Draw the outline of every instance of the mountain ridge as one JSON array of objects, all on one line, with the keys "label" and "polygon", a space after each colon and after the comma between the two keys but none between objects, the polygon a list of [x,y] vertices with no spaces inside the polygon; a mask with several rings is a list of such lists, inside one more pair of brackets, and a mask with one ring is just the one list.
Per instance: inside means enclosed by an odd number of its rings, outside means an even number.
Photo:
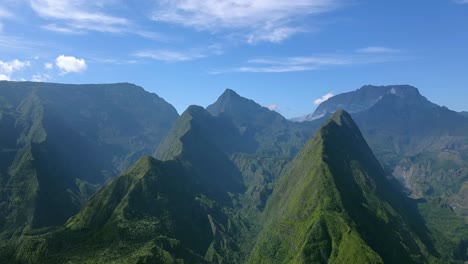
[{"label": "mountain ridge", "polygon": [[170,128],[178,115],[174,107],[155,94],[147,92],[142,88],[128,83],[96,85],[74,85],[28,82],[6,82],[0,82],[0,133],[7,136],[4,140],[0,140],[0,224],[0,236],[20,236],[22,232],[37,228],[46,228],[63,224],[70,217],[77,212],[90,196],[102,184],[127,167],[143,154],[151,154],[155,147]]},{"label": "mountain ridge", "polygon": [[[463,213],[467,187],[463,187],[457,195],[451,193],[463,177],[463,170],[456,172],[453,164],[440,162],[440,157],[425,156],[438,152],[452,160],[463,154],[465,129],[459,123],[465,120],[460,114],[430,103],[423,96],[401,97],[390,93],[385,95],[368,110],[353,114],[353,118],[343,110],[338,110],[325,121],[324,117],[310,122],[294,123],[231,90],[227,90],[210,107],[190,106],[178,119],[153,153],[159,160],[146,156],[100,188],[83,179],[74,183],[56,181],[51,183],[45,193],[60,193],[68,183],[80,190],[71,196],[85,207],[60,227],[41,227],[19,232],[20,238],[7,243],[0,240],[0,259],[31,263],[91,262],[198,263],[242,263],[248,260],[252,263],[273,263],[289,259],[294,262],[381,262],[428,263],[446,259],[458,263],[466,259],[467,225],[455,213]],[[21,128],[12,126],[16,118],[12,111],[0,110],[0,129],[10,127],[0,140],[2,149],[11,148],[11,138],[22,132],[24,142],[36,142],[16,159],[21,165],[18,175],[30,175],[29,180],[19,177],[15,180],[31,186],[54,176],[24,174],[31,166],[31,155],[37,157],[36,162],[52,167],[68,166],[71,155],[66,149],[78,149],[61,144],[57,139],[60,134],[68,134],[74,139],[69,141],[83,148],[101,146],[92,138],[75,132],[74,126],[61,126],[61,115],[56,116],[35,92],[22,106]],[[416,200],[407,197],[396,180],[391,176],[394,165],[406,176],[409,167],[424,178],[434,188],[432,196],[426,191]],[[0,182],[12,157],[0,151],[0,175]],[[77,163],[100,164],[92,155],[81,158],[78,154]],[[374,153],[386,167],[384,172]],[[41,209],[45,217],[52,213]],[[442,129],[430,127],[441,123]],[[320,127],[314,138],[310,136]],[[103,133],[106,138],[114,133]],[[52,125],[61,129],[50,130]],[[421,151],[421,157],[413,156]],[[379,124],[386,119],[388,124]]]},{"label": "mountain ridge", "polygon": [[353,113],[361,112],[367,110],[380,100],[383,97],[388,94],[393,94],[403,98],[416,98],[421,96],[417,88],[409,85],[392,85],[382,86],[366,85],[354,91],[347,92],[336,95],[321,103],[313,113],[305,116],[291,119],[293,121],[299,122],[315,120],[330,115],[339,109],[343,109],[352,114]]},{"label": "mountain ridge", "polygon": [[[405,226],[404,221],[392,207],[382,182],[386,181],[383,171],[364,140],[352,118],[345,111],[338,111],[324,124],[296,158],[291,168],[279,181],[267,205],[264,217],[267,221],[258,239],[248,263],[348,263],[352,262],[359,263],[423,263],[433,258],[419,238]],[[386,237],[386,241],[378,241],[381,236]],[[416,258],[410,254],[420,254]],[[388,232],[381,235],[377,232]]]}]

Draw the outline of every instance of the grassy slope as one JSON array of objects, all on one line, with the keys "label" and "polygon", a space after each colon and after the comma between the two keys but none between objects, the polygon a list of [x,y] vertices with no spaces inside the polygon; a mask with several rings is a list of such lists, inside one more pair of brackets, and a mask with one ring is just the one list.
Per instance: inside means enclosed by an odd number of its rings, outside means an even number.
[{"label": "grassy slope", "polygon": [[45,235],[24,236],[16,253],[17,260],[32,263],[61,263],[69,261],[83,263],[136,263],[141,260],[150,263],[199,263],[207,262],[196,252],[208,248],[212,238],[212,229],[205,215],[209,214],[209,210],[202,200],[196,198],[196,191],[183,167],[173,162],[161,162],[149,157],[142,159],[128,170],[114,179],[93,196],[81,212],[69,220],[64,227]]},{"label": "grassy slope", "polygon": [[[175,109],[156,95],[147,93],[141,88],[128,84],[98,85],[70,85],[24,82],[0,82],[0,132],[2,136],[0,142],[0,236],[8,239],[20,236],[22,232],[29,232],[34,229],[60,225],[77,212],[89,197],[100,185],[131,164],[142,155],[151,153],[177,117]],[[154,109],[149,114],[147,109]]]},{"label": "grassy slope", "polygon": [[[103,261],[107,259],[120,259],[131,263],[137,253],[139,257],[147,258],[157,262],[163,260],[153,256],[155,250],[163,250],[177,259],[188,263],[209,261],[223,263],[239,263],[241,256],[239,247],[242,234],[247,234],[248,225],[246,220],[236,212],[236,197],[245,190],[241,182],[242,176],[226,154],[220,150],[221,139],[229,132],[222,119],[214,118],[201,107],[190,107],[180,118],[170,135],[161,145],[159,149],[168,147],[160,154],[165,161],[158,161],[152,158],[143,159],[125,173],[113,180],[95,195],[91,199],[79,214],[73,217],[64,228],[51,233],[45,241],[37,244],[45,245],[44,258],[38,258],[39,262],[53,262],[62,259],[78,261]],[[19,250],[18,258],[28,259],[32,256],[26,252],[39,236],[30,236],[31,241],[25,241],[20,245],[27,250]],[[143,252],[138,248],[146,248],[151,251]],[[230,146],[222,145],[225,150]]]},{"label": "grassy slope", "polygon": [[268,202],[264,217],[265,224],[249,260],[250,263],[380,263],[384,262],[397,263],[425,262],[432,258],[424,244],[407,226],[403,219],[391,205],[394,199],[385,189],[383,171],[347,113],[337,113],[318,132],[294,161],[292,167],[281,179]]}]

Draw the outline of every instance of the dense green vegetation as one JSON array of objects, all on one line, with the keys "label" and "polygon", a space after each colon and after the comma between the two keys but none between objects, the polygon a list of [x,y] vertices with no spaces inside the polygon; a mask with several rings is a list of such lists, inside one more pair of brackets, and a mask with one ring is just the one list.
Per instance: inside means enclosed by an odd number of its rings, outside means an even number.
[{"label": "dense green vegetation", "polygon": [[383,171],[349,115],[340,111],[333,115],[316,134],[294,161],[290,169],[279,181],[269,201],[263,217],[265,224],[249,260],[250,263],[407,263],[425,263],[434,259],[431,244],[427,245],[416,234],[396,209],[396,203],[403,200],[398,191],[390,189]]},{"label": "dense green vegetation", "polygon": [[459,205],[452,204],[456,211],[462,216],[467,217],[465,210],[467,204],[459,199],[463,194],[463,186],[468,180],[468,120],[457,113],[446,108],[435,105],[422,96],[416,96],[404,98],[393,95],[386,95],[368,111],[355,114],[356,119],[370,145],[375,151],[387,172],[401,181],[411,197],[432,199],[441,197],[446,202],[461,201]]},{"label": "dense green vegetation", "polygon": [[[367,141],[383,166],[387,175],[395,177],[400,183],[410,197],[429,201],[420,203],[419,210],[427,223],[431,233],[444,237],[451,238],[452,242],[437,243],[454,246],[460,250],[463,259],[468,259],[466,242],[468,238],[467,232],[462,229],[444,228],[456,221],[463,223],[465,217],[465,228],[468,217],[468,201],[467,197],[468,175],[468,123],[464,115],[432,103],[422,96],[416,88],[409,86],[366,86],[356,91],[338,95],[324,103],[316,112],[320,109],[336,109],[340,107],[351,112]],[[439,217],[434,221],[438,211],[443,215],[451,215],[446,217]],[[356,102],[362,105],[361,109],[357,107]],[[441,211],[441,204],[445,209]]]},{"label": "dense green vegetation", "polygon": [[174,108],[156,95],[148,93],[141,88],[130,84],[88,85],[70,85],[24,82],[0,82],[0,237],[6,239],[17,237],[28,230],[62,225],[68,218],[77,213],[90,196],[106,181],[132,164],[143,155],[149,155],[170,128],[178,115]]},{"label": "dense green vegetation", "polygon": [[[331,110],[349,106],[364,138],[349,114],[340,111],[327,120],[320,118],[310,122],[291,122],[278,114],[227,89],[208,109],[192,105],[175,121],[177,114],[173,108],[158,97],[130,84],[73,86],[54,84],[0,82],[0,127],[0,224],[1,228],[0,261],[10,263],[346,263],[462,263],[468,259],[468,224],[462,217],[468,215],[467,119],[460,114],[430,103],[414,88],[406,86],[375,87],[367,86],[329,102],[321,108]],[[112,178],[133,163],[131,168]],[[155,157],[142,157],[153,152]]]}]

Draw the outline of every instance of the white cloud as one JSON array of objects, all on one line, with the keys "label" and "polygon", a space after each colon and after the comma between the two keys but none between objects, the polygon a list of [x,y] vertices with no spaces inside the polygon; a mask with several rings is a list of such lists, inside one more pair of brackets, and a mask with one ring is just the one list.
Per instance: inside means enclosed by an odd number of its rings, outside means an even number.
[{"label": "white cloud", "polygon": [[267,106],[266,107],[271,111],[276,111],[278,109],[278,105],[276,104],[272,104]]},{"label": "white cloud", "polygon": [[400,50],[386,47],[372,46],[371,47],[361,48],[363,49],[359,49],[355,52],[362,53],[397,53],[402,51]]},{"label": "white cloud", "polygon": [[347,54],[343,53],[330,55],[330,54],[311,56],[285,57],[281,58],[259,58],[247,60],[246,65],[239,67],[211,71],[210,74],[218,74],[232,72],[270,73],[279,73],[292,72],[309,71],[321,69],[328,67],[333,67],[350,65],[383,63],[406,60],[410,58],[404,54],[397,52],[384,52],[373,49],[366,52],[362,52],[359,50]]},{"label": "white cloud", "polygon": [[13,18],[14,16],[11,12],[6,9],[2,7],[0,7],[0,18]]},{"label": "white cloud", "polygon": [[167,50],[150,50],[148,51],[141,51],[134,54],[134,56],[145,58],[148,58],[159,61],[172,62],[178,62],[189,61],[205,57],[206,56],[197,52],[182,52]]},{"label": "white cloud", "polygon": [[147,50],[139,51],[133,54],[133,56],[144,58],[148,58],[159,61],[172,62],[181,62],[194,60],[207,57],[209,55],[220,55],[224,53],[222,45],[218,44],[214,44],[204,48],[194,48],[190,50],[184,51],[169,50],[165,49],[151,50]]},{"label": "white cloud", "polygon": [[247,37],[247,43],[252,44],[260,42],[266,42],[279,43],[291,37],[291,36],[301,32],[305,31],[299,28],[285,27],[277,27],[279,28],[274,28],[270,30],[268,29],[264,29],[250,33]]},{"label": "white cloud", "polygon": [[55,32],[59,33],[70,34],[75,34],[77,35],[85,33],[77,28],[60,26],[56,24],[46,24],[48,25],[43,25],[42,28],[46,30]]},{"label": "white cloud", "polygon": [[91,61],[93,62],[105,64],[123,65],[135,64],[138,62],[135,60],[130,60],[111,58],[95,58]]},{"label": "white cloud", "polygon": [[314,105],[319,105],[324,102],[328,100],[329,99],[335,95],[332,93],[328,93],[322,96],[322,97],[315,100],[314,101]]},{"label": "white cloud", "polygon": [[84,71],[87,69],[87,65],[84,59],[79,59],[75,57],[71,56],[59,55],[56,59],[55,63],[57,67],[61,70],[62,74],[71,73],[79,73]]},{"label": "white cloud", "polygon": [[53,67],[53,63],[46,63],[45,62],[44,67],[46,70],[50,70],[53,69],[54,65]]},{"label": "white cloud", "polygon": [[133,34],[145,38],[157,41],[167,42],[167,37],[160,33],[141,29],[137,24],[127,18],[110,14],[108,10],[116,9],[121,5],[125,6],[124,1],[116,0],[97,0],[93,1],[81,0],[29,0],[32,9],[41,17],[48,21],[48,22],[40,27],[45,30],[63,34],[69,34],[78,35],[85,34],[90,31],[104,32],[109,33],[118,33]]},{"label": "white cloud", "polygon": [[106,14],[98,10],[103,9],[106,5],[105,1],[67,0],[30,0],[31,8],[40,16],[46,19],[53,20],[63,23],[62,25],[52,24],[44,26],[45,29],[63,33],[79,33],[84,30],[87,31],[112,32],[121,32],[125,31],[130,23],[127,19]]},{"label": "white cloud", "polygon": [[12,74],[25,68],[30,66],[30,62],[28,61],[22,61],[15,59],[16,60],[8,61],[1,61],[0,59],[0,79],[5,80],[10,80]]},{"label": "white cloud", "polygon": [[254,59],[248,60],[248,63],[257,64],[261,64],[284,65],[289,66],[300,65],[313,65],[317,66],[322,65],[341,65],[349,63],[349,59],[344,57],[334,56],[304,56],[302,57],[290,57],[275,59]]},{"label": "white cloud", "polygon": [[[0,8],[0,19],[9,19],[14,18],[13,14],[9,11],[1,7]],[[2,32],[4,27],[4,25],[1,20],[0,23],[0,32]]]},{"label": "white cloud", "polygon": [[304,17],[321,14],[336,9],[339,5],[340,0],[305,0],[289,1],[267,0],[258,1],[244,0],[157,0],[157,7],[152,16],[152,20],[182,25],[194,28],[198,30],[205,30],[214,32],[224,29],[232,29],[244,31],[248,31],[247,38],[247,42],[257,42],[262,41],[279,42],[301,31],[300,27],[294,26],[300,22]]},{"label": "white cloud", "polygon": [[50,75],[46,74],[36,74],[32,76],[31,81],[36,82],[45,82],[51,79]]},{"label": "white cloud", "polygon": [[291,72],[308,71],[317,69],[315,68],[314,68],[306,66],[296,66],[292,65],[290,66],[276,66],[254,67],[240,67],[223,70],[215,70],[208,72],[211,74],[220,74],[232,72],[251,73],[282,73]]}]

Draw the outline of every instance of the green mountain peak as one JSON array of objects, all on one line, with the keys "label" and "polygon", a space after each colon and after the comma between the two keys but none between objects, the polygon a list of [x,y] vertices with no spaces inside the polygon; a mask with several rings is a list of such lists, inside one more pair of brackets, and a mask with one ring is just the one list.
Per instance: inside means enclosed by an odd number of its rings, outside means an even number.
[{"label": "green mountain peak", "polygon": [[329,121],[333,121],[337,123],[337,124],[341,126],[342,125],[353,126],[353,128],[357,128],[357,127],[352,119],[352,118],[345,110],[341,109],[339,110],[338,110],[330,117]]},{"label": "green mountain peak", "polygon": [[[75,262],[81,263],[87,261],[98,263],[109,261],[119,263],[179,263],[183,260],[189,263],[208,263],[203,257],[213,240],[213,233],[208,218],[209,210],[201,199],[200,190],[196,180],[180,163],[172,161],[163,162],[150,157],[143,157],[130,168],[110,181],[94,194],[81,211],[67,222],[65,226],[40,238],[25,239],[21,245],[24,249],[19,249],[17,259],[22,259],[26,262],[52,263]],[[37,248],[38,256],[33,255],[26,249],[33,245],[42,245]],[[47,250],[47,258],[41,258],[42,250]],[[66,245],[75,245],[72,249]]]},{"label": "green mountain peak", "polygon": [[351,117],[344,111],[337,111],[318,131],[294,160],[289,170],[281,177],[268,202],[263,216],[265,223],[250,257],[249,263],[411,263],[424,262],[432,257],[425,245],[397,210],[398,192],[393,193],[388,187],[384,173]]}]

